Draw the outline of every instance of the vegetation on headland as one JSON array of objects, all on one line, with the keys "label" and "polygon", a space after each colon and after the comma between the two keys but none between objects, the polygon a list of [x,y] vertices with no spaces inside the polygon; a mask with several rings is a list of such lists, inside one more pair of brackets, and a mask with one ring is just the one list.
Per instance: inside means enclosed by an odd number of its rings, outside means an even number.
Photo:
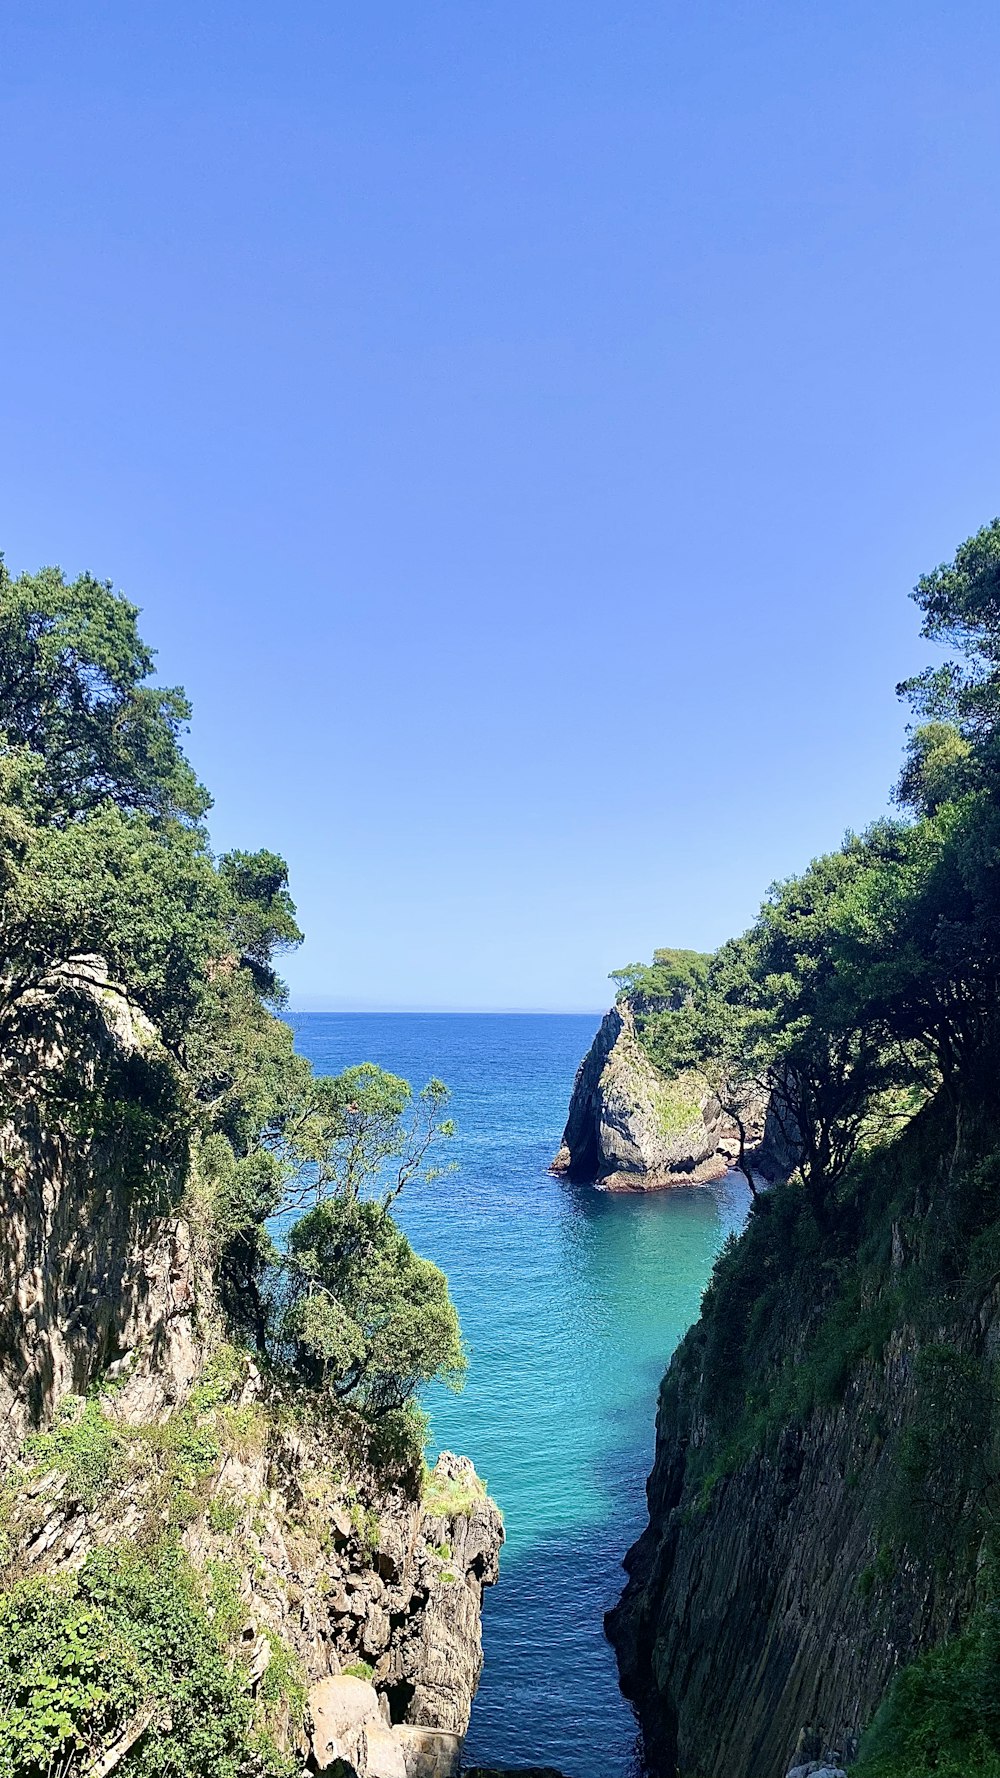
[{"label": "vegetation on headland", "polygon": [[611,979],[616,985],[618,1001],[627,1000],[633,1012],[640,1041],[653,1061],[668,1077],[690,1069],[697,1061],[695,998],[703,989],[710,956],[688,950],[656,949],[651,965],[636,963],[612,972]]},{"label": "vegetation on headland", "polygon": [[[391,1208],[410,1181],[434,1177],[437,1148],[450,1134],[445,1087],[433,1080],[416,1096],[406,1082],[368,1063],[331,1078],[314,1076],[277,1014],[284,1000],[277,959],[300,939],[283,860],[268,851],[212,854],[205,819],[211,803],[181,749],[189,708],[182,691],[152,684],[153,656],[138,634],[136,608],[89,574],[69,583],[55,568],[13,579],[0,564],[0,1043],[10,1035],[30,993],[60,966],[60,991],[73,994],[73,959],[105,958],[113,988],[148,1016],[164,1052],[111,1103],[96,1098],[69,1064],[43,1085],[40,1108],[81,1137],[116,1131],[135,1165],[127,1183],[140,1199],[184,1179],[183,1209],[199,1236],[221,1308],[226,1347],[187,1405],[161,1424],[133,1428],[118,1422],[101,1395],[68,1406],[60,1425],[28,1443],[21,1468],[62,1473],[85,1505],[152,1469],[156,1507],[129,1546],[93,1555],[71,1580],[20,1579],[8,1565],[0,1598],[0,1778],[82,1771],[119,1741],[115,1769],[178,1775],[276,1773],[284,1768],[260,1708],[250,1702],[211,1574],[195,1574],[178,1541],[192,1514],[206,1509],[224,1529],[226,1502],[206,1495],[226,1438],[254,1437],[253,1416],[288,1410],[327,1426],[342,1420],[370,1463],[419,1488],[424,1430],[416,1392],[433,1377],[458,1382],[466,1359],[444,1274],[414,1253]],[[267,1408],[239,1408],[237,1383],[251,1354],[265,1379]],[[166,1141],[183,1164],[160,1180],[145,1158]],[[0,1119],[17,1109],[17,1082],[0,1081]],[[273,1677],[292,1670],[276,1658],[267,1670]]]},{"label": "vegetation on headland", "polygon": [[951,646],[953,659],[900,686],[916,714],[896,795],[897,811],[770,892],[752,929],[708,959],[668,951],[620,976],[653,1057],[668,1069],[698,1068],[742,1130],[765,1105],[792,1167],[790,1183],[755,1197],[746,1232],[723,1252],[708,1289],[701,1319],[682,1345],[663,1388],[682,1393],[697,1377],[703,1441],[686,1456],[688,1512],[709,1501],[715,1480],[776,1442],[784,1429],[842,1401],[862,1365],[894,1351],[912,1355],[904,1425],[870,1427],[876,1449],[890,1441],[893,1480],[882,1503],[877,1558],[856,1580],[874,1615],[889,1601],[895,1574],[916,1558],[947,1574],[954,1599],[975,1601],[965,1630],[902,1673],[862,1748],[857,1778],[912,1778],[1000,1771],[997,1626],[1000,1609],[1000,1377],[989,1341],[1000,1262],[1000,521],[993,521],[915,588],[927,638]]}]

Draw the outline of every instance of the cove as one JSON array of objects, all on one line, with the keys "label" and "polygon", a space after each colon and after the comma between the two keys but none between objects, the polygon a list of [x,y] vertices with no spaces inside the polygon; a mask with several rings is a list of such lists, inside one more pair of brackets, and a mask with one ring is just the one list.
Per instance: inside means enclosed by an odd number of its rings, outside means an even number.
[{"label": "cove", "polygon": [[644,1523],[644,1485],[651,1462],[657,1388],[672,1351],[695,1315],[717,1251],[746,1216],[747,1190],[732,1175],[715,1187],[618,1197],[556,1180],[546,1171],[559,1142],[575,1071],[597,1027],[596,1015],[332,1014],[293,1014],[297,1048],[325,1073],[368,1059],[420,1085],[436,1074],[451,1087],[458,1134],[447,1155],[457,1166],[431,1185],[411,1188],[396,1209],[415,1247],[446,1270],[471,1357],[463,1393],[435,1389],[428,1400],[435,1445],[471,1455],[504,1512],[507,1536],[499,1586],[487,1595],[484,1619],[485,1667],[466,1746],[469,1764],[552,1764],[571,1778],[634,1778],[640,1771],[635,1721],[618,1688],[614,1658],[601,1630],[603,1613],[621,1591],[621,1557]]}]

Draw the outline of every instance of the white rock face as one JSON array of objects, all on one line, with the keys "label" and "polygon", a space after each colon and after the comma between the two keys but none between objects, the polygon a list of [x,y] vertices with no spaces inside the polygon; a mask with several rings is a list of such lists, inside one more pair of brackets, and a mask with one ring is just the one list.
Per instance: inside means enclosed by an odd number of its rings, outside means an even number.
[{"label": "white rock face", "polygon": [[461,1762],[461,1736],[446,1731],[408,1725],[388,1726],[382,1717],[380,1697],[368,1682],[348,1674],[327,1678],[314,1685],[309,1695],[311,1760],[319,1773],[343,1760],[358,1778],[457,1778]]},{"label": "white rock face", "polygon": [[366,1726],[364,1742],[363,1759],[367,1778],[407,1778],[407,1770],[402,1746],[396,1731],[389,1727]]}]

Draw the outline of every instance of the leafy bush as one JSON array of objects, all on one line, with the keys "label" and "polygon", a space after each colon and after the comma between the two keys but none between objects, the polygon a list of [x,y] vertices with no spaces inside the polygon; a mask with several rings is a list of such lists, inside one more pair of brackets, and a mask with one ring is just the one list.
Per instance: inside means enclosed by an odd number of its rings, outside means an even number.
[{"label": "leafy bush", "polygon": [[1000,1619],[996,1608],[981,1613],[967,1632],[923,1656],[900,1674],[862,1743],[859,1761],[852,1768],[852,1778],[981,1778],[1000,1778]]},{"label": "leafy bush", "polygon": [[23,1580],[0,1600],[0,1778],[45,1778],[56,1769],[74,1770],[93,1762],[111,1745],[135,1736],[118,1769],[131,1778],[285,1778],[291,1766],[261,1730],[240,1662],[231,1660],[218,1630],[209,1620],[197,1577],[177,1549],[165,1548],[150,1557],[121,1548],[92,1554],[78,1575],[57,1580]]},{"label": "leafy bush", "polygon": [[85,1399],[70,1396],[62,1404],[56,1426],[48,1432],[30,1436],[25,1443],[22,1462],[36,1477],[52,1471],[65,1475],[71,1494],[89,1507],[117,1491],[130,1491],[145,1478],[156,1484],[144,1496],[154,1523],[182,1526],[206,1510],[213,1530],[224,1530],[236,1524],[241,1508],[235,1501],[209,1498],[221,1458],[229,1452],[244,1458],[259,1447],[266,1431],[266,1416],[258,1406],[228,1399],[238,1391],[245,1375],[247,1356],[224,1344],[209,1360],[201,1379],[185,1403],[162,1420],[133,1424],[114,1417],[114,1387],[95,1391]]},{"label": "leafy bush", "polygon": [[469,1477],[449,1477],[425,1468],[421,1496],[422,1503],[427,1514],[432,1517],[470,1516],[479,1502],[486,1497],[486,1484],[476,1475]]},{"label": "leafy bush", "polygon": [[374,1669],[369,1663],[363,1660],[359,1660],[344,1667],[344,1675],[355,1677],[370,1682],[373,1677]]},{"label": "leafy bush", "polygon": [[82,1400],[72,1396],[61,1403],[57,1422],[51,1432],[29,1436],[25,1445],[25,1460],[39,1471],[54,1469],[65,1475],[72,1491],[83,1504],[89,1507],[123,1470],[128,1442],[126,1432],[105,1414],[97,1396]]}]

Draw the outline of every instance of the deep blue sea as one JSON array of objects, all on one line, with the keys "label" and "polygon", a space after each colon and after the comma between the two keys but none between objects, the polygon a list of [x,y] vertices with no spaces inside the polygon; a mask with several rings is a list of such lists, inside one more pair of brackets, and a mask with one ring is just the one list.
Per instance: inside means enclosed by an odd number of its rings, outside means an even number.
[{"label": "deep blue sea", "polygon": [[436,1074],[451,1087],[458,1135],[450,1147],[458,1169],[403,1196],[396,1209],[415,1247],[446,1270],[470,1354],[468,1379],[461,1395],[435,1388],[428,1401],[435,1445],[471,1455],[504,1512],[507,1536],[499,1585],[485,1596],[485,1666],[465,1750],[469,1763],[551,1764],[571,1778],[634,1778],[639,1771],[635,1719],[618,1689],[614,1657],[603,1636],[602,1616],[621,1590],[621,1557],[644,1523],[644,1486],[652,1455],[656,1389],[671,1353],[694,1316],[718,1248],[747,1212],[745,1187],[731,1176],[717,1187],[618,1197],[556,1180],[547,1170],[560,1138],[575,1071],[599,1022],[593,1015],[313,1014],[292,1016],[298,1049],[325,1073],[368,1059],[420,1085]]}]

